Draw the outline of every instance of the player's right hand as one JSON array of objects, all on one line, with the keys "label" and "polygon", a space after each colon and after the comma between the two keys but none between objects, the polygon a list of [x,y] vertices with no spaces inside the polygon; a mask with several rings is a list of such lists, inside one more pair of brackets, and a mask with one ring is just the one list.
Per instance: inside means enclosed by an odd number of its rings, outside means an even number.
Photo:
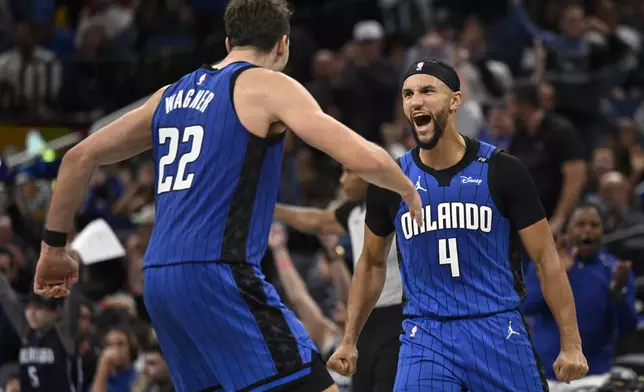
[{"label": "player's right hand", "polygon": [[36,268],[34,283],[34,292],[37,294],[57,298],[67,296],[70,292],[70,288],[78,279],[78,263],[72,258],[68,254],[65,248],[54,248],[42,243],[41,252]]},{"label": "player's right hand", "polygon": [[553,365],[554,372],[558,381],[566,383],[582,378],[586,375],[589,369],[586,359],[582,352],[581,348],[573,348],[575,349],[562,350]]},{"label": "player's right hand", "polygon": [[412,189],[409,193],[401,196],[407,205],[412,217],[421,228],[423,224],[423,211],[422,200],[419,193],[416,189]]},{"label": "player's right hand", "polygon": [[356,372],[357,365],[358,351],[355,345],[350,345],[342,344],[333,354],[327,363],[327,366],[339,374],[348,377],[352,375]]}]

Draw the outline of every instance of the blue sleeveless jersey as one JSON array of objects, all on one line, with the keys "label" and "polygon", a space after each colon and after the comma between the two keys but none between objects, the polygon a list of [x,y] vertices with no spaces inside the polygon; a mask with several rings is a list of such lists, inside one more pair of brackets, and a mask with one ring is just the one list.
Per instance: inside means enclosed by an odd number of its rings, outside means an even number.
[{"label": "blue sleeveless jersey", "polygon": [[283,150],[283,137],[264,139],[251,134],[241,123],[236,113],[232,98],[234,83],[239,74],[254,65],[239,61],[218,70],[206,66],[187,75],[166,89],[154,114],[152,122],[153,152],[156,176],[156,214],[153,232],[146,252],[144,267],[190,262],[211,261],[244,262],[259,265],[266,249],[280,179]]},{"label": "blue sleeveless jersey", "polygon": [[518,264],[511,261],[511,239],[513,235],[509,219],[503,216],[493,201],[488,180],[489,162],[495,147],[482,142],[473,145],[480,146],[477,153],[448,182],[441,185],[430,169],[423,165],[414,149],[401,158],[401,168],[415,184],[424,204],[424,223],[422,228],[413,221],[405,203],[401,204],[394,221],[406,303],[404,313],[408,317],[453,318],[481,316],[517,308],[522,299],[515,287]]}]

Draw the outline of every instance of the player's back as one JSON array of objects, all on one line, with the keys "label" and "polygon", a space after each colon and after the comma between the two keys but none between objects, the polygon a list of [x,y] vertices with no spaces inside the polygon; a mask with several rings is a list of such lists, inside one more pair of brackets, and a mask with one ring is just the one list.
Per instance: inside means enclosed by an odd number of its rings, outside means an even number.
[{"label": "player's back", "polygon": [[153,233],[145,256],[145,267],[191,262],[227,261],[234,262],[244,261],[258,266],[266,250],[273,210],[277,197],[283,150],[283,136],[262,139],[248,131],[239,120],[233,102],[234,83],[241,72],[255,66],[245,62],[236,62],[218,69],[205,66],[185,76],[165,90],[152,119],[153,152],[156,174],[156,213]]}]

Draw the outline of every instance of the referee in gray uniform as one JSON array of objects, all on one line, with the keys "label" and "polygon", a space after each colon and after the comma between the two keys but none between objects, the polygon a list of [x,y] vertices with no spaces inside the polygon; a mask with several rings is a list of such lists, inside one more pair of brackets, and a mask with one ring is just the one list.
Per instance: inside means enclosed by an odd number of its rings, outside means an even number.
[{"label": "referee in gray uniform", "polygon": [[[403,293],[396,246],[392,245],[388,258],[386,281],[381,296],[363,328],[357,346],[359,353],[356,373],[352,377],[353,392],[389,392],[393,390],[396,373],[400,343],[399,338],[402,323]],[[297,230],[314,234],[338,234],[349,233],[352,247],[354,268],[358,261],[363,248],[365,217],[366,208],[364,203],[368,183],[345,168],[340,179],[342,188],[349,200],[337,207],[325,210],[321,209],[297,207],[278,204],[275,209],[275,217],[281,221]]]}]

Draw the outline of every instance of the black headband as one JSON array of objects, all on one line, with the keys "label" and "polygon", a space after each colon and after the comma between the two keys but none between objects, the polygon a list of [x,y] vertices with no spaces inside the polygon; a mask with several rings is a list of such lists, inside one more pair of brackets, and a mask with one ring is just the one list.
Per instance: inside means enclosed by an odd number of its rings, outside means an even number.
[{"label": "black headband", "polygon": [[424,60],[415,63],[411,66],[404,76],[403,81],[415,74],[424,74],[436,77],[447,85],[453,92],[460,91],[460,80],[457,73],[451,66],[444,62],[439,60]]}]

